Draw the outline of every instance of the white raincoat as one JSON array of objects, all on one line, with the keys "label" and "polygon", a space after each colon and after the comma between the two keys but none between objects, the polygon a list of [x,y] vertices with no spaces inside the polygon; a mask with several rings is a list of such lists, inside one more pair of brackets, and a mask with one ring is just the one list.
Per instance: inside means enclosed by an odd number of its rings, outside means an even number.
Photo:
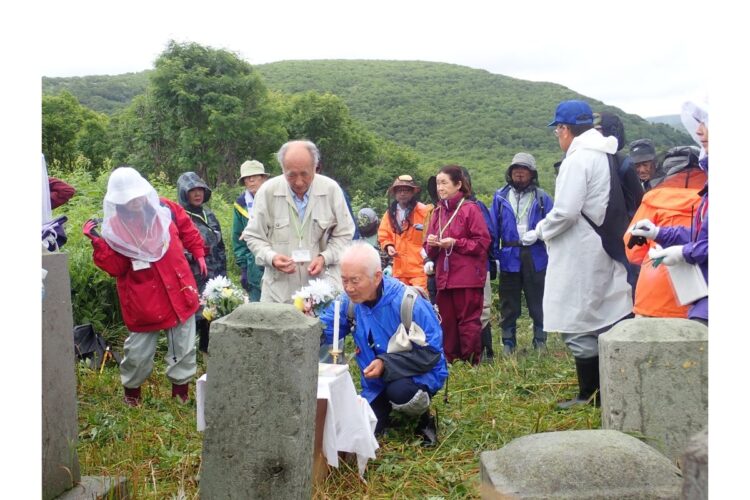
[{"label": "white raincoat", "polygon": [[536,226],[539,237],[546,242],[549,257],[543,301],[544,319],[544,330],[565,333],[582,333],[596,330],[611,324],[632,312],[632,296],[623,265],[613,260],[603,249],[601,239],[580,213],[584,212],[597,226],[603,222],[609,198],[610,178],[607,154],[615,154],[618,141],[613,137],[603,137],[598,131],[591,129],[574,138],[561,165],[556,182],[554,208]]}]

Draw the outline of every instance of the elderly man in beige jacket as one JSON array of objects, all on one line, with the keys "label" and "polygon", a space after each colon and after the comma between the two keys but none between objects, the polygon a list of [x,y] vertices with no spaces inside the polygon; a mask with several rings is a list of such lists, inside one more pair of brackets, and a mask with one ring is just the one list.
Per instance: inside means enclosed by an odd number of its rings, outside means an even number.
[{"label": "elderly man in beige jacket", "polygon": [[291,303],[293,294],[303,286],[307,286],[310,279],[327,277],[333,280],[337,287],[341,289],[339,259],[345,246],[351,242],[355,229],[354,222],[348,210],[342,189],[335,181],[321,174],[315,173],[320,156],[318,149],[313,142],[300,140],[285,143],[276,155],[282,168],[282,174],[265,182],[256,194],[254,209],[243,232],[242,237],[256,258],[256,263],[265,267],[261,290],[261,302]]}]

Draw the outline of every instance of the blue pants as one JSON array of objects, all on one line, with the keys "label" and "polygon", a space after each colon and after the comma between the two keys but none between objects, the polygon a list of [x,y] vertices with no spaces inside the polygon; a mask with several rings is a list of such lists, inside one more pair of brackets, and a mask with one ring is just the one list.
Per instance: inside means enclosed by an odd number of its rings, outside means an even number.
[{"label": "blue pants", "polygon": [[398,404],[404,404],[411,400],[420,388],[432,396],[435,394],[431,394],[426,386],[415,384],[410,376],[392,381],[385,388],[370,404],[370,405],[378,420],[375,431],[375,433],[380,433],[388,426],[390,414],[392,410],[391,402]]}]

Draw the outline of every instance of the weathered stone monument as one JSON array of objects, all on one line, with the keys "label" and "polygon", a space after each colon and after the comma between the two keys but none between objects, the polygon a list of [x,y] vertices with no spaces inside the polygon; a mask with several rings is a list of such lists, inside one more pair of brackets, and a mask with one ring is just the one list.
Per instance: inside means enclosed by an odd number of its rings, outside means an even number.
[{"label": "weathered stone monument", "polygon": [[704,500],[708,498],[708,430],[705,429],[692,437],[689,442],[681,459],[681,465],[683,477],[682,500]]},{"label": "weathered stone monument", "polygon": [[206,428],[204,434],[200,483],[200,499],[309,499],[312,495],[312,470],[315,427],[318,353],[321,326],[318,319],[305,316],[289,305],[265,303],[244,304],[230,314],[211,324],[211,356],[207,371],[207,393],[205,405]]},{"label": "weathered stone monument", "polygon": [[675,463],[687,445],[691,436],[708,426],[708,331],[705,325],[684,319],[637,318],[618,323],[614,328],[601,336],[599,341],[602,427],[636,434]]},{"label": "weathered stone monument", "polygon": [[578,500],[635,499],[679,499],[682,485],[679,469],[661,454],[637,439],[617,431],[605,430],[580,430],[532,434],[515,439],[499,450],[482,452],[480,456],[481,492],[484,499],[545,499],[549,498]]},{"label": "weathered stone monument", "polygon": [[79,461],[76,450],[78,429],[77,420],[75,362],[73,346],[73,322],[67,254],[53,253],[42,255],[42,267],[48,271],[44,282],[45,293],[42,303],[42,474],[43,496],[44,500],[56,497],[80,481]]}]

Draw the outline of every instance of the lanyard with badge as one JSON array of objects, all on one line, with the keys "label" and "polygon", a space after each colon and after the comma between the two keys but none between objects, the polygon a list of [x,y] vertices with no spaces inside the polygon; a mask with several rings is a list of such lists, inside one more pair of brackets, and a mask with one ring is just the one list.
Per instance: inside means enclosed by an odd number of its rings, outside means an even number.
[{"label": "lanyard with badge", "polygon": [[292,260],[297,263],[311,262],[311,255],[310,250],[306,248],[302,248],[304,229],[305,225],[309,219],[307,219],[300,224],[299,218],[296,207],[290,206],[291,210],[290,211],[292,216],[294,228],[298,238],[298,248],[293,250],[292,251]]},{"label": "lanyard with badge", "polygon": [[[527,202],[525,206],[522,210],[516,212],[515,216],[517,228],[520,237],[527,231],[528,224],[520,224],[521,220],[527,215],[534,198],[533,194],[529,193],[531,194],[527,198]],[[522,198],[523,193],[518,193],[518,199],[517,206],[519,209]]]},{"label": "lanyard with badge", "polygon": [[[440,240],[443,240],[443,235],[446,230],[454,219],[458,213],[464,202],[467,198],[462,198],[458,204],[454,212],[448,220],[445,225],[441,225],[442,215],[442,209],[439,213],[438,218],[438,235]],[[445,258],[443,262],[443,268],[446,273],[449,269],[448,257],[452,254],[453,246],[451,248],[447,250],[446,249]],[[446,204],[447,207],[447,201]]]}]

